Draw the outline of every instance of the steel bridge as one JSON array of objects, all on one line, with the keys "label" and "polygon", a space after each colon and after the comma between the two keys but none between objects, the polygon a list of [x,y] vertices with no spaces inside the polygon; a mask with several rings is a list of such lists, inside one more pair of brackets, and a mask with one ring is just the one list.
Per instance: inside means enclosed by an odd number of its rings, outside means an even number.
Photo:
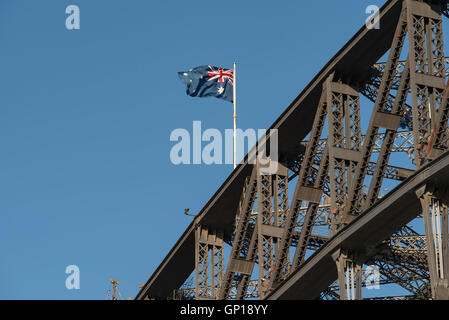
[{"label": "steel bridge", "polygon": [[[449,299],[448,207],[449,203],[449,118],[448,61],[444,56],[442,20],[449,15],[449,3],[445,0],[388,0],[379,11],[380,29],[361,28],[312,80],[271,126],[267,132],[278,132],[278,159],[270,158],[268,165],[259,158],[247,155],[197,215],[137,295],[137,300],[150,299],[363,299],[362,288],[368,284],[366,268],[376,269],[378,285],[397,284],[409,294],[393,297],[376,297],[376,299]],[[369,101],[371,108],[368,127],[362,132],[360,108],[362,99]],[[384,194],[385,186],[393,184],[395,188]],[[195,282],[190,285],[186,282],[193,273]],[[421,234],[415,230],[418,225],[423,225]],[[386,62],[378,62],[384,55],[388,56]],[[256,146],[250,153],[257,154]]]}]

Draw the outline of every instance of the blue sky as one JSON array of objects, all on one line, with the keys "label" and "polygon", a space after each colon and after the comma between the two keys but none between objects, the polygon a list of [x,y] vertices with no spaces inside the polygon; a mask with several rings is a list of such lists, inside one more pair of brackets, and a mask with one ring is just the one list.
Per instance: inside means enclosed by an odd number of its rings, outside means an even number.
[{"label": "blue sky", "polygon": [[[119,279],[122,295],[135,297],[139,284],[146,281],[190,222],[190,218],[183,215],[183,208],[190,207],[192,213],[198,212],[233,169],[231,165],[173,165],[170,161],[170,133],[177,128],[191,129],[193,120],[201,120],[204,128],[218,128],[221,132],[232,127],[232,104],[216,99],[189,98],[176,73],[204,64],[228,67],[236,60],[238,64],[238,127],[243,128],[268,128],[319,70],[364,23],[367,16],[364,9],[369,5],[382,5],[384,1],[202,1],[171,1],[139,0],[125,1],[49,0],[43,1],[1,0],[0,8],[0,299],[105,299],[110,277]],[[69,31],[65,27],[65,8],[72,3],[80,7],[82,29]],[[67,290],[65,268],[73,264],[79,266],[81,273],[81,290]]]}]

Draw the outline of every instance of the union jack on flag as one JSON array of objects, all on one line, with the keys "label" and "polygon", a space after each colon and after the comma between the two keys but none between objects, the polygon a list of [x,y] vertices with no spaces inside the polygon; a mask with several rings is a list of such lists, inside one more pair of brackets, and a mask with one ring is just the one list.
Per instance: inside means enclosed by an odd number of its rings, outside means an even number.
[{"label": "union jack on flag", "polygon": [[224,81],[228,80],[232,87],[233,83],[233,70],[226,70],[222,68],[217,68],[212,66],[208,66],[211,71],[208,72],[209,77],[206,81],[211,81],[216,79],[220,83],[226,82]]},{"label": "union jack on flag", "polygon": [[186,91],[187,95],[195,97],[214,97],[226,100],[233,103],[233,88],[234,78],[233,69],[227,69],[209,65],[205,66],[200,66],[185,72],[177,72],[180,79],[186,86]]}]

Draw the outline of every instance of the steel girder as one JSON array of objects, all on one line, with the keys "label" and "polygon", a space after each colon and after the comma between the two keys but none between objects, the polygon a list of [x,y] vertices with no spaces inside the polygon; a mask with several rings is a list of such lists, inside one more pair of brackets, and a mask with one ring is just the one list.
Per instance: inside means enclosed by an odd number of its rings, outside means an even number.
[{"label": "steel girder", "polygon": [[[429,273],[427,263],[427,253],[425,241],[425,236],[419,235],[409,227],[405,226],[393,234],[390,239],[383,243],[384,249],[366,262],[365,264],[377,267],[379,272],[378,285],[392,284],[396,284],[407,290],[412,294],[408,299],[427,299],[431,298]],[[358,288],[349,286],[352,280],[350,274],[350,268],[347,268],[346,263],[354,264],[353,259],[348,259],[348,253],[344,253],[342,257],[336,255],[336,259],[341,258],[339,267],[346,272],[339,274],[339,279],[345,287],[341,297],[340,294],[338,280],[322,292],[320,298],[323,299],[350,299],[354,298],[353,293],[355,289],[361,290],[360,287],[365,287],[367,281],[365,271],[361,275],[361,283]]]},{"label": "steel girder", "polygon": [[449,137],[448,130],[449,108],[448,93],[449,79],[443,92],[443,100],[442,104],[438,113],[438,118],[436,128],[433,132],[435,138],[431,140],[431,143],[427,150],[431,155],[438,154],[449,148],[448,141]]},{"label": "steel girder", "polygon": [[447,91],[445,91],[445,77],[446,75],[443,46],[442,23],[441,13],[436,12],[429,3],[406,0],[406,9],[407,11],[406,20],[408,32],[409,46],[410,81],[412,96],[413,129],[415,138],[415,158],[417,169],[436,155],[430,153],[435,136],[435,133],[439,131],[442,136],[446,134],[445,129],[436,128],[438,114],[445,113],[444,106],[444,100],[447,100]]},{"label": "steel girder", "polygon": [[[284,209],[279,217],[278,209],[273,210],[273,197],[278,192],[272,187],[273,176],[256,175],[258,202],[257,233],[257,240],[253,237],[258,248],[259,270],[259,291],[262,298],[286,276],[291,269],[295,269],[303,260],[311,238],[317,211],[327,179],[329,179],[329,194],[331,198],[331,207],[337,213],[333,215],[333,223],[344,225],[377,201],[383,178],[388,176],[399,180],[398,173],[401,168],[393,168],[387,164],[393,147],[408,93],[412,91],[413,135],[416,164],[418,168],[430,157],[430,148],[441,148],[447,130],[447,94],[434,78],[443,78],[446,74],[442,43],[441,17],[430,14],[426,4],[407,0],[399,20],[387,63],[376,68],[382,71],[382,79],[371,93],[371,98],[376,96],[374,108],[366,135],[362,142],[360,126],[360,109],[358,92],[341,81],[333,81],[335,76],[331,75],[323,86],[323,92],[316,114],[310,140],[307,144],[305,153],[299,158],[301,165],[296,164],[297,183],[290,211],[286,200],[281,204]],[[404,277],[406,266],[404,260],[410,252],[397,248],[388,258],[395,255],[394,266],[381,260],[377,262],[381,268],[393,274],[397,273]],[[345,273],[355,261],[341,254],[336,259],[341,287],[345,278],[354,280]],[[295,237],[295,231],[303,202],[306,208],[298,238],[292,266],[289,265],[290,249]],[[399,60],[407,33],[414,35],[409,37],[409,59],[404,63]],[[325,144],[319,144],[326,117],[328,121],[328,138]],[[357,285],[357,297],[361,299],[360,264],[356,263]],[[366,174],[371,174],[372,178],[367,194],[362,193]],[[439,114],[440,127],[434,127],[434,140],[430,139],[432,123]],[[380,146],[382,140],[376,163],[369,161],[376,145]],[[286,190],[288,182],[286,173],[282,178],[281,189]],[[426,102],[440,112],[421,108]],[[349,298],[351,294],[346,296],[343,289],[340,298]],[[426,139],[427,151],[424,155],[423,143]],[[286,192],[280,198],[287,199]],[[395,96],[391,90],[398,90]],[[232,274],[225,279],[233,279]],[[411,282],[414,277],[407,277]]]},{"label": "steel girder", "polygon": [[346,207],[349,191],[354,188],[353,181],[355,171],[359,167],[361,158],[361,138],[360,115],[360,105],[358,92],[348,85],[340,82],[334,82],[331,75],[325,83],[323,90],[327,96],[328,110],[328,138],[329,160],[329,174],[331,193],[331,201],[332,207],[335,212],[333,223],[336,227],[335,231],[343,224],[351,221],[351,216]]},{"label": "steel girder", "polygon": [[224,278],[219,297],[224,300],[229,297],[233,288],[237,288],[237,297],[243,298],[243,292],[249,281],[251,276],[255,260],[256,251],[257,232],[255,218],[252,214],[257,192],[256,168],[254,168],[250,177],[246,179],[235,221],[235,226],[233,238],[233,243]]},{"label": "steel girder", "polygon": [[[248,284],[248,289],[243,297],[239,297],[236,287],[232,287],[226,299],[234,300],[238,300],[255,298],[259,298],[258,287],[258,280],[250,280]],[[196,288],[192,287],[186,287],[174,291],[172,298],[174,300],[195,300],[195,292]]]},{"label": "steel girder", "polygon": [[[247,291],[243,297],[238,297],[236,288],[232,288],[227,298],[228,299],[233,300],[257,298],[260,298],[258,290],[258,280],[250,280]],[[194,300],[196,288],[194,287],[188,286],[174,291],[171,300]],[[335,300],[340,298],[339,287],[338,282],[335,282],[320,295],[320,299],[325,300]],[[366,270],[362,270],[361,273],[362,277],[361,286],[363,287],[367,287],[371,285],[371,279],[369,279],[370,275]],[[381,273],[377,284],[382,285],[395,284],[394,279],[388,277]],[[416,297],[415,295],[406,296],[408,300]],[[388,297],[379,297],[377,298],[369,298],[372,299],[388,299]],[[398,300],[401,300],[398,296]]]},{"label": "steel girder", "polygon": [[[319,299],[322,300],[340,300],[340,293],[338,281],[335,281],[334,283],[321,293]],[[396,284],[395,279],[384,274],[383,270],[380,269],[379,279],[377,281],[376,285],[382,286],[385,285]],[[371,277],[370,273],[366,269],[361,271],[361,287],[363,288],[373,286],[372,281],[369,277]],[[370,298],[367,300],[396,300],[391,297],[375,297],[374,298]],[[417,295],[408,295],[400,297],[407,297],[407,300],[415,299]],[[401,301],[402,299],[397,298]]]},{"label": "steel girder", "polygon": [[195,275],[196,284],[195,282],[195,299],[217,299],[221,285],[224,271],[223,264],[224,260],[223,253],[223,231],[212,230],[203,226],[197,226],[195,233],[195,258],[196,262]]},{"label": "steel girder", "polygon": [[[358,215],[367,207],[371,205],[377,199],[384,171],[388,162],[396,131],[399,126],[400,114],[408,92],[408,68],[405,67],[401,77],[398,93],[393,102],[390,98],[390,93],[393,83],[406,34],[405,13],[402,13],[395,34],[387,63],[382,78],[373,111],[367,131],[366,137],[364,141],[361,161],[355,173],[354,184],[349,197],[349,206],[348,211],[353,215]],[[366,202],[362,204],[360,200],[362,195],[365,176],[379,128],[385,128],[385,134],[380,152],[377,161],[376,171],[371,181]]]},{"label": "steel girder", "polygon": [[[413,139],[413,131],[410,131],[400,131],[396,134],[394,143],[392,147],[391,152],[404,152],[413,151],[414,146]],[[372,153],[379,153],[382,148],[382,143],[385,138],[385,133],[381,132],[378,132],[375,138],[375,141],[373,147]],[[324,150],[325,145],[328,138],[324,139],[320,139],[319,144],[319,150]],[[362,135],[362,144],[365,144],[366,135]],[[301,143],[306,146],[309,141],[305,141]]]},{"label": "steel girder", "polygon": [[426,236],[427,258],[431,284],[432,299],[440,299],[449,300],[449,254],[448,245],[449,237],[448,232],[449,226],[448,210],[449,198],[447,189],[442,190],[430,185],[423,185],[416,193],[421,202]]},{"label": "steel girder", "polygon": [[379,254],[372,258],[368,263],[372,264],[378,267],[381,274],[392,282],[411,292],[416,299],[430,299],[429,281],[430,283],[427,261],[427,250],[425,242],[425,236],[420,235],[408,226],[404,226],[393,234],[389,240],[384,242],[385,249]]},{"label": "steel girder", "polygon": [[[401,76],[404,69],[406,68],[407,60],[403,61],[399,61],[398,64],[395,74],[393,76],[392,89],[396,91],[399,87]],[[373,69],[377,70],[376,74],[376,78],[370,79],[368,83],[370,83],[377,84],[376,87],[376,93],[377,91],[378,85],[381,81],[381,76],[384,72],[386,65],[385,61],[384,63],[378,63],[374,64]],[[449,74],[449,57],[445,57],[444,59],[445,65],[445,72],[446,78]],[[377,93],[376,94],[375,96],[377,96]]]},{"label": "steel girder", "polygon": [[340,251],[336,253],[334,260],[335,259],[338,275],[338,281],[340,296],[340,300],[362,300],[362,274],[361,270],[362,266],[359,262],[348,256],[348,253]]},{"label": "steel girder", "polygon": [[[247,179],[243,194],[249,197],[250,189],[255,194],[261,193],[265,200],[257,210],[257,215],[253,215],[254,199],[252,205],[244,205],[246,196],[242,197],[236,217],[233,244],[234,267],[230,267],[230,258],[223,283],[219,289],[221,298],[243,298],[247,293],[251,274],[243,273],[244,265],[251,270],[258,259],[263,258],[260,267],[273,288],[300,265],[306,249],[319,248],[328,240],[312,234],[312,227],[323,223],[326,213],[320,213],[319,207],[324,193],[332,197],[332,208],[337,208],[346,214],[356,216],[377,201],[382,178],[391,177],[400,180],[399,168],[387,164],[390,154],[402,147],[397,145],[397,139],[403,135],[406,142],[402,150],[415,151],[417,169],[447,149],[447,128],[448,108],[445,78],[447,72],[444,68],[444,56],[442,50],[441,14],[427,3],[407,0],[400,18],[388,61],[379,68],[382,78],[370,87],[369,93],[376,104],[364,140],[360,134],[358,92],[335,90],[322,95],[316,115],[325,113],[320,119],[328,118],[329,139],[324,142],[313,130],[319,125],[314,121],[311,138],[306,148],[306,152],[298,162],[296,172],[299,176],[290,210],[283,211],[282,217],[268,209],[276,192],[269,185],[273,185],[273,177],[263,179],[256,177]],[[388,262],[379,262],[386,271],[398,275],[395,279],[402,277],[406,269],[417,268],[411,261],[420,261],[419,268],[423,268],[422,251],[392,245],[389,253],[383,256]],[[406,100],[409,90],[412,94],[413,135],[397,131],[403,109],[407,107]],[[348,86],[343,90],[355,88],[363,94],[364,86],[359,83],[351,83],[347,75],[342,76],[340,69],[334,78],[327,80],[324,89],[328,91],[328,83],[332,82],[331,86]],[[397,61],[407,32],[409,33],[409,59],[405,63]],[[367,175],[372,175],[371,182],[365,201],[361,201],[365,196],[363,190],[364,180]],[[337,146],[360,153],[360,157],[351,152],[341,157],[341,152],[330,149]],[[416,235],[394,241],[416,243],[423,239]],[[296,245],[294,265],[289,266],[291,245]],[[373,152],[379,152],[376,162],[369,160]],[[260,225],[271,227],[269,232],[260,232]],[[285,191],[287,186],[286,175],[281,178]],[[304,199],[296,195],[296,189],[303,187],[301,195]],[[258,219],[259,214],[267,216],[267,220]],[[245,262],[236,268],[237,259]],[[246,218],[242,206],[249,210]],[[415,288],[415,292],[428,290]],[[412,275],[405,278],[414,281]],[[268,289],[263,288],[262,297]],[[420,279],[426,277],[423,272]],[[269,238],[263,239],[264,234]]]},{"label": "steel girder", "polygon": [[[287,169],[280,164],[276,164],[278,170],[274,173],[266,173],[259,160],[253,170],[251,176],[245,184],[236,219],[234,237],[222,288],[219,295],[221,299],[231,298],[232,292],[236,292],[235,297],[242,299],[248,296],[248,292],[251,288],[251,278],[255,262],[259,264],[258,277],[258,294],[262,298],[268,289],[271,278],[272,267],[276,259],[275,255],[285,222],[288,209],[288,182]],[[253,211],[255,203],[257,203],[257,212]]]},{"label": "steel girder", "polygon": [[[404,107],[410,87],[412,95],[413,128],[415,148],[415,163],[417,168],[435,157],[432,148],[434,140],[440,149],[445,150],[446,146],[440,142],[447,133],[447,92],[444,88],[446,74],[443,47],[441,14],[436,14],[428,3],[406,0],[404,9],[399,20],[387,63],[385,64],[382,77],[377,94],[374,109],[363,146],[363,155],[361,165],[357,168],[354,188],[350,196],[349,207],[349,213],[357,215],[371,206],[378,198],[378,193],[383,175],[378,173],[386,167],[399,120],[400,112]],[[399,273],[396,279],[400,285],[409,289],[413,281],[417,287],[415,294],[424,297],[428,292],[427,282],[421,281],[427,276],[420,273],[421,277],[409,276],[404,270],[410,271],[410,267],[402,260],[397,257],[398,250],[396,250],[396,258],[391,265],[377,261],[378,265],[392,275]],[[365,178],[367,165],[370,159],[375,136],[379,127],[385,128],[385,137],[381,151],[377,161],[377,172],[373,175],[365,204],[360,204],[363,183]],[[402,74],[398,84],[397,75],[399,59],[407,32],[409,36],[409,59],[402,67]],[[431,271],[432,292],[435,298],[436,274],[441,263],[436,263],[436,254],[429,250],[429,264]],[[423,203],[424,217],[428,221],[429,201],[429,197],[424,196]],[[397,94],[394,101],[390,92],[395,82],[396,77]],[[429,221],[426,225],[426,237],[430,239]],[[446,242],[442,241],[447,246],[447,225],[446,228]],[[341,277],[341,265],[339,271],[339,280]],[[443,296],[449,295],[444,291]],[[445,282],[445,289],[449,285]],[[434,137],[439,134],[439,139]]]},{"label": "steel girder", "polygon": [[[331,75],[323,86],[323,92],[315,117],[310,140],[306,145],[306,151],[292,167],[298,178],[290,212],[285,211],[283,217],[284,230],[281,237],[278,228],[275,236],[265,240],[259,231],[259,248],[259,258],[263,256],[263,261],[259,261],[259,270],[264,276],[258,280],[262,298],[269,289],[260,279],[271,279],[270,286],[274,287],[293,269],[297,268],[303,260],[311,238],[313,228],[327,179],[329,179],[329,194],[331,198],[331,206],[337,213],[332,220],[340,217],[343,225],[377,201],[383,178],[387,177],[400,180],[398,173],[401,168],[389,166],[388,160],[395,146],[396,135],[405,135],[397,132],[404,108],[408,108],[406,101],[408,93],[412,92],[413,138],[404,139],[410,143],[412,139],[415,146],[407,149],[415,151],[416,164],[418,168],[431,157],[431,149],[446,147],[442,142],[446,136],[448,112],[447,93],[435,78],[443,79],[446,75],[444,55],[442,49],[441,16],[431,14],[427,4],[407,0],[399,20],[387,63],[376,68],[383,75],[377,86],[371,86],[370,97],[376,96],[374,108],[366,135],[362,142],[360,126],[360,109],[358,92],[341,81],[333,81],[335,76]],[[410,259],[420,261],[419,268],[423,267],[423,248],[415,250],[390,244],[390,253],[376,262],[381,270],[417,296],[425,297],[428,292],[427,274],[411,263]],[[259,194],[271,200],[258,201],[258,212],[267,216],[268,221],[275,221],[271,208],[272,188],[269,180],[258,179]],[[352,281],[347,272],[355,262],[347,256],[341,253],[336,259],[341,287],[346,279]],[[422,242],[422,236],[393,237],[397,244]],[[361,299],[361,264],[355,263],[357,297]],[[408,31],[409,35],[409,58],[405,63],[399,60]],[[320,140],[326,117],[328,121],[328,141]],[[367,174],[373,175],[367,194],[362,193]],[[297,244],[292,266],[289,265],[289,253],[293,242]],[[298,241],[294,241],[299,216],[302,216]],[[379,151],[376,163],[370,161],[372,153]],[[355,297],[350,294],[346,295],[343,288],[340,298]],[[424,155],[423,141],[430,145]],[[426,103],[431,106],[430,110],[422,108]],[[429,138],[434,128],[434,140]],[[257,226],[264,225],[260,218]],[[396,95],[391,94],[391,90],[397,90]],[[432,126],[432,121],[440,124]],[[410,285],[414,280],[416,285]]]},{"label": "steel girder", "polygon": [[[414,148],[413,131],[398,131],[395,135],[393,143],[390,151],[391,153],[398,152],[405,152],[409,155],[413,154]],[[403,181],[407,176],[413,172],[413,170],[394,166],[387,164],[385,170],[384,178]],[[295,159],[288,162],[288,168],[293,172],[289,177],[289,182],[298,176],[304,158],[304,154],[300,153]],[[382,152],[382,145],[386,135],[386,132],[378,132],[372,149],[372,154]],[[320,139],[318,143],[318,150],[315,157],[314,164],[319,165],[322,159],[322,155],[327,141],[327,139]],[[377,163],[373,162],[369,162],[367,168],[366,175],[373,175],[376,167]],[[309,142],[304,140],[301,145],[306,146]],[[366,136],[362,134],[362,146]]]},{"label": "steel girder", "polygon": [[[358,93],[348,85],[332,81],[332,74],[325,83],[312,129],[311,138],[307,145],[295,190],[289,215],[288,215],[283,239],[279,248],[279,258],[275,266],[274,275],[271,285],[272,288],[288,274],[288,254],[293,236],[293,231],[304,200],[307,204],[307,208],[292,264],[293,269],[300,265],[304,259],[315,221],[316,214],[325,188],[326,179],[329,175],[330,193],[332,207],[336,209],[342,209],[345,200],[341,198],[348,192],[346,182],[352,180],[352,175],[359,158],[361,139],[359,101]],[[328,119],[328,125],[329,135],[328,142],[323,151],[320,147],[320,139],[326,119]],[[319,169],[313,168],[319,162]],[[335,219],[339,218],[335,214]]]},{"label": "steel girder", "polygon": [[406,261],[413,263],[420,266],[424,268],[427,267],[426,254],[427,256],[427,249],[425,241],[425,235],[421,235],[408,226],[404,226],[393,234],[390,239],[384,242],[392,253],[403,256]]},{"label": "steel girder", "polygon": [[[376,98],[375,111],[382,112],[388,111],[397,116],[404,105],[410,86],[412,95],[413,129],[414,134],[416,166],[419,167],[447,149],[446,142],[448,113],[448,90],[444,88],[446,74],[442,38],[442,28],[441,15],[435,14],[427,3],[407,0],[405,8],[400,18],[388,61],[384,67],[383,77]],[[447,277],[449,258],[447,250],[447,207],[437,198],[428,194],[421,196],[426,232],[428,257],[433,298],[449,298],[449,283]],[[405,262],[405,258],[410,259],[410,249],[395,248],[389,258],[394,257],[392,265],[378,259],[377,264],[382,270],[396,278],[397,283],[411,291],[418,297],[429,298],[429,283],[422,280],[429,278],[427,270],[415,269]],[[378,127],[375,123],[377,114],[373,114],[368,130],[367,139],[364,143],[363,160],[357,171],[349,209],[351,213],[359,214],[377,200],[381,181],[374,173],[365,206],[358,204],[368,161],[371,155],[374,136]],[[397,88],[398,92],[393,107],[386,110],[383,106],[391,105],[393,100],[390,92],[394,82],[394,75],[398,69],[398,61],[407,30],[409,34],[409,59],[402,67],[403,71]],[[378,158],[378,168],[385,167],[390,151],[397,125],[389,127],[382,124],[389,139],[385,139],[381,154]],[[417,252],[412,249],[413,257],[422,264],[422,249]],[[340,286],[342,285],[343,263],[338,260]],[[431,220],[434,224],[431,229]],[[420,236],[419,242],[423,242]],[[441,151],[436,153],[435,149]],[[434,242],[430,240],[433,236]],[[416,256],[421,257],[419,261]]]},{"label": "steel girder", "polygon": [[[319,104],[312,130],[310,142],[308,143],[302,163],[290,208],[286,218],[283,234],[280,240],[277,254],[278,258],[274,266],[273,275],[271,280],[270,287],[275,286],[289,272],[290,262],[290,248],[297,223],[297,219],[300,211],[303,206],[303,201],[308,202],[307,211],[298,241],[293,264],[297,264],[300,259],[310,237],[316,211],[320,202],[323,187],[328,168],[328,155],[326,146],[323,157],[320,153],[319,143],[327,112],[326,107],[327,103],[324,99],[324,94]],[[319,167],[317,170],[314,166],[317,162],[317,157],[319,157]]]},{"label": "steel girder", "polygon": [[288,208],[288,180],[287,169],[279,164],[276,174],[264,174],[260,162],[257,160],[257,183],[258,197],[257,204],[258,212],[257,217],[258,239],[258,264],[259,292],[260,298],[264,298],[269,290],[272,277],[273,268],[278,258],[277,254],[279,253],[278,242],[282,242],[283,232],[285,225]]}]

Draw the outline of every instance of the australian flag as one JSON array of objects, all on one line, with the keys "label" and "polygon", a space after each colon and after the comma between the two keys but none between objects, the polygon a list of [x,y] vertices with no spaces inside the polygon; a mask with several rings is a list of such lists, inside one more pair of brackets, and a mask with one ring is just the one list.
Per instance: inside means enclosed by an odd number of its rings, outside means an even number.
[{"label": "australian flag", "polygon": [[232,69],[226,69],[208,65],[209,66],[200,66],[185,72],[178,72],[178,75],[181,80],[186,86],[186,94],[193,97],[214,97],[223,99],[233,103],[233,83],[234,77]]}]

